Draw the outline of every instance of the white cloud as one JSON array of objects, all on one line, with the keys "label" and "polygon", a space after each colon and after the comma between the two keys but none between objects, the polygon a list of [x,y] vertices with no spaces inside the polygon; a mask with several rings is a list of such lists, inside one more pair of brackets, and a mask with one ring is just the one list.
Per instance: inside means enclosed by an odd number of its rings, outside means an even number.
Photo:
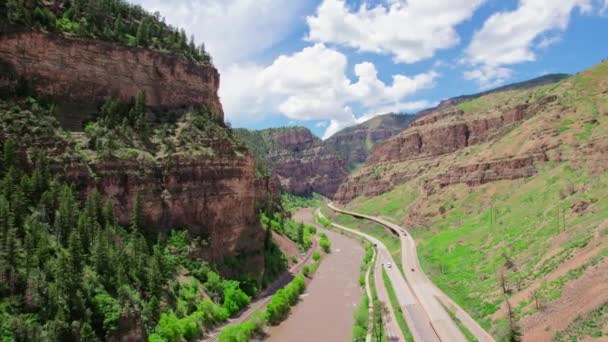
[{"label": "white cloud", "polygon": [[[546,47],[557,42],[560,38],[559,33],[565,30],[568,26],[571,13],[575,8],[586,14],[592,9],[591,0],[520,0],[517,8],[512,11],[495,13],[486,20],[482,28],[475,32],[472,41],[465,51],[465,61],[475,69],[465,72],[465,79],[475,80],[483,87],[498,85],[511,77],[511,71],[503,66],[536,60],[536,54],[534,49]],[[542,36],[549,32],[551,36]]]},{"label": "white cloud", "polygon": [[228,118],[234,122],[238,122],[249,117],[267,113],[281,113],[293,120],[320,120],[329,121],[325,137],[346,126],[358,123],[351,106],[363,107],[367,112],[374,112],[386,108],[419,108],[425,104],[420,102],[410,103],[404,100],[418,91],[432,87],[438,75],[434,70],[411,77],[403,75],[393,75],[391,84],[387,84],[379,79],[375,65],[369,62],[360,63],[354,66],[356,82],[347,77],[348,61],[345,55],[322,44],[316,44],[290,55],[281,55],[270,65],[264,67],[259,65],[237,66],[228,69],[224,74],[223,83],[220,93]]},{"label": "white cloud", "polygon": [[543,49],[548,48],[548,47],[561,41],[562,40],[561,36],[557,35],[553,36],[547,37],[543,37],[541,41],[538,43],[538,47],[539,49]]},{"label": "white cloud", "polygon": [[502,84],[506,81],[511,78],[512,74],[511,69],[498,66],[490,65],[482,65],[478,67],[478,68],[464,72],[464,79],[469,80],[476,81],[480,86],[482,90],[490,89],[498,86]]},{"label": "white cloud", "polygon": [[221,69],[235,62],[242,62],[262,52],[278,43],[294,30],[294,24],[303,13],[307,0],[148,0],[130,0],[151,12],[158,11],[164,16],[169,24],[185,29],[188,34],[194,34],[197,42],[204,42],[214,61]]},{"label": "white cloud", "polygon": [[387,54],[393,55],[396,62],[413,63],[433,56],[437,50],[453,47],[460,42],[460,38],[454,27],[471,17],[484,0],[437,0],[433,1],[423,0],[392,0],[386,4],[379,4],[371,8],[365,0],[357,10],[349,8],[346,1],[324,0],[318,8],[316,15],[307,17],[310,30],[308,41],[344,45],[368,52]]}]

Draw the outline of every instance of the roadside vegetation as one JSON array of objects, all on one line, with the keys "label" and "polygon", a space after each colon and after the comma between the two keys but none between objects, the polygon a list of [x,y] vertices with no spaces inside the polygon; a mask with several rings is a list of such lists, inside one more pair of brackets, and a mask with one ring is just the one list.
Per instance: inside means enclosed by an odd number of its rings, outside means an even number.
[{"label": "roadside vegetation", "polygon": [[291,193],[282,192],[281,197],[281,202],[283,206],[286,211],[292,213],[301,208],[315,208],[319,206],[323,201],[320,194],[314,192],[310,197],[306,197],[290,194]]},{"label": "roadside vegetation", "polygon": [[397,320],[399,326],[407,342],[414,341],[413,336],[412,336],[399,303],[395,292],[392,284],[385,269],[383,267],[382,272],[385,287],[388,293],[389,299]]},{"label": "roadside vegetation", "polygon": [[361,301],[354,314],[354,323],[352,335],[352,340],[355,342],[360,342],[365,341],[370,327],[369,316],[370,299],[365,289],[366,287],[366,275],[368,271],[373,264],[374,248],[371,244],[365,242],[365,254],[361,266],[359,284],[362,288],[364,292]]},{"label": "roadside vegetation", "polygon": [[292,281],[273,295],[265,309],[254,313],[251,318],[242,323],[234,324],[222,329],[218,337],[218,342],[246,342],[250,341],[252,337],[263,332],[264,325],[277,325],[288,317],[291,307],[297,304],[300,295],[305,291],[306,285],[306,278],[313,276],[316,272],[321,262],[322,258],[321,253],[314,251],[312,257],[313,260],[312,265],[305,265],[302,270]]}]

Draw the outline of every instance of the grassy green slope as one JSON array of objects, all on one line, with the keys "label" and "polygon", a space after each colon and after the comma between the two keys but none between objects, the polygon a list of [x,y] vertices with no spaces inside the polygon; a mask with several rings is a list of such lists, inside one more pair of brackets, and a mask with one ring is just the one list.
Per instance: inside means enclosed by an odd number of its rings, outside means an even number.
[{"label": "grassy green slope", "polygon": [[[558,83],[532,89],[493,94],[457,105],[469,115],[483,117],[485,112],[494,112],[498,103],[520,103],[538,101],[549,96],[557,96],[561,112],[542,111],[496,141],[471,147],[449,158],[459,164],[518,154],[539,140],[546,144],[556,144],[560,157],[546,163],[536,163],[537,175],[524,179],[499,181],[475,187],[458,184],[428,194],[421,189],[424,181],[432,178],[434,169],[379,196],[358,198],[350,203],[349,208],[365,213],[385,216],[410,225],[417,240],[422,266],[434,282],[487,328],[495,328],[494,333],[500,335],[505,320],[499,310],[504,301],[500,283],[500,271],[504,272],[508,289],[520,319],[536,312],[534,305],[516,294],[540,286],[541,301],[548,303],[560,297],[564,286],[582,275],[586,269],[573,270],[566,278],[543,280],[584,248],[594,258],[601,258],[608,234],[605,222],[608,215],[608,174],[602,171],[602,159],[594,160],[595,152],[605,139],[608,127],[608,98],[604,95],[607,89],[608,63],[604,63]],[[422,219],[422,224],[411,224],[414,216]],[[445,170],[445,165],[441,164],[436,170]]]}]

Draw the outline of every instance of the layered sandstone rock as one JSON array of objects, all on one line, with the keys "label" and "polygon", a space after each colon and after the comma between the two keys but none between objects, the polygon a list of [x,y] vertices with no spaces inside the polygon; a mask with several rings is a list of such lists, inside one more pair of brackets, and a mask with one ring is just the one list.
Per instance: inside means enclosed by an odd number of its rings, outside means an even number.
[{"label": "layered sandstone rock", "polygon": [[[467,165],[451,167],[447,172],[437,177],[432,181],[442,187],[463,183],[470,186],[474,186],[505,179],[511,180],[521,178],[526,178],[535,175],[537,171],[534,164],[536,160],[531,156],[491,161]],[[547,161],[544,159],[537,161]]]},{"label": "layered sandstone rock", "polygon": [[386,114],[377,116],[369,120],[357,125],[343,129],[327,139],[324,143],[332,147],[346,163],[347,165],[352,166],[365,162],[370,153],[372,148],[376,145],[399,133],[404,129],[414,120],[415,116],[403,114]]},{"label": "layered sandstone rock", "polygon": [[[39,95],[48,97],[60,103],[69,103],[73,110],[69,121],[85,120],[108,95],[127,100],[143,90],[148,108],[160,111],[170,111],[173,125],[182,117],[180,108],[205,105],[214,114],[214,131],[204,133],[193,129],[190,134],[202,136],[191,139],[210,153],[197,155],[178,150],[189,148],[178,143],[176,154],[157,156],[143,161],[130,158],[100,157],[86,162],[74,157],[74,141],[65,141],[61,134],[51,137],[38,137],[22,148],[43,148],[54,162],[50,164],[53,172],[69,181],[83,196],[96,189],[112,202],[120,224],[127,224],[137,194],[141,195],[147,231],[151,236],[174,229],[186,229],[194,237],[207,241],[208,247],[196,252],[198,256],[217,263],[225,275],[232,276],[250,275],[258,278],[263,272],[263,232],[257,216],[256,200],[278,198],[278,191],[273,189],[273,184],[256,179],[253,157],[226,136],[222,126],[223,112],[217,93],[219,85],[219,74],[213,67],[200,65],[184,58],[140,48],[132,48],[113,43],[65,38],[42,32],[17,32],[0,35],[0,58],[5,66],[9,64],[18,76],[27,80]],[[220,267],[229,258],[237,258],[242,269],[230,269]],[[188,125],[185,121],[179,124],[182,131]],[[74,129],[83,127],[67,121]],[[153,148],[145,153],[156,154]],[[183,144],[188,144],[189,139],[183,139]]]},{"label": "layered sandstone rock", "polygon": [[307,129],[303,128],[288,128],[279,130],[270,134],[268,138],[275,146],[269,153],[268,157],[273,165],[273,173],[277,176],[284,191],[301,195],[309,195],[316,192],[332,198],[341,182],[347,174],[347,170],[344,161],[338,157],[335,151],[326,146]]},{"label": "layered sandstone rock", "polygon": [[248,156],[239,158],[223,156],[211,159],[201,159],[181,158],[173,160],[168,167],[164,162],[145,165],[133,160],[108,160],[90,165],[76,163],[64,165],[53,165],[53,169],[82,192],[83,196],[96,189],[112,201],[119,223],[128,225],[136,194],[141,196],[147,229],[152,233],[174,229],[187,229],[193,237],[200,237],[208,242],[208,247],[199,256],[211,261],[220,263],[227,257],[237,257],[243,255],[249,255],[243,261],[243,268],[254,274],[263,269],[263,258],[259,251],[264,242],[255,207],[256,197],[266,197],[264,186],[256,189],[253,157]]},{"label": "layered sandstone rock", "polygon": [[223,120],[223,111],[217,95],[219,84],[219,74],[215,68],[198,64],[183,57],[163,53],[143,48],[129,47],[115,43],[89,40],[64,38],[53,34],[36,31],[4,33],[0,35],[0,60],[11,65],[19,76],[26,78],[39,95],[51,97],[58,101],[80,104],[101,104],[106,97],[111,97],[129,100],[139,92],[144,92],[147,106],[161,109],[173,109],[204,105],[220,120]]},{"label": "layered sandstone rock", "polygon": [[[527,155],[497,159],[492,157],[464,164],[458,161],[458,156],[446,157],[472,146],[496,140],[505,135],[519,123],[532,117],[543,108],[552,106],[556,97],[547,97],[533,104],[517,104],[503,110],[493,108],[487,115],[469,114],[455,107],[446,106],[434,111],[429,112],[412,123],[409,128],[383,143],[376,146],[368,158],[364,169],[355,173],[345,180],[336,194],[335,199],[342,202],[347,202],[361,195],[375,196],[390,190],[396,186],[423,174],[433,178],[425,180],[423,188],[428,192],[436,186],[442,187],[462,183],[472,186],[503,179],[514,179],[533,176],[536,172],[535,162],[548,160],[544,150],[539,144],[540,150],[530,149]],[[395,164],[403,165],[397,168],[382,167]],[[447,169],[442,173],[437,173],[438,167]]]}]

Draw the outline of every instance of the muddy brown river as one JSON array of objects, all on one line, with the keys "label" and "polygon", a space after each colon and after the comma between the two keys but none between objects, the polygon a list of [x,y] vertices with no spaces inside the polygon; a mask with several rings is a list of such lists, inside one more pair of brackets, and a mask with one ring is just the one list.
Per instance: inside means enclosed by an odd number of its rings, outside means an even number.
[{"label": "muddy brown river", "polygon": [[[355,240],[331,231],[324,230],[332,243],[332,253],[325,257],[310,284],[297,305],[292,308],[290,316],[278,326],[269,327],[266,331],[268,335],[267,341],[278,342],[288,341],[290,342],[329,341],[333,342],[350,341],[354,319],[353,315],[360,302],[363,291],[358,284],[361,263],[364,253],[363,247]],[[311,224],[312,210],[304,209],[295,214],[294,220]]]}]

